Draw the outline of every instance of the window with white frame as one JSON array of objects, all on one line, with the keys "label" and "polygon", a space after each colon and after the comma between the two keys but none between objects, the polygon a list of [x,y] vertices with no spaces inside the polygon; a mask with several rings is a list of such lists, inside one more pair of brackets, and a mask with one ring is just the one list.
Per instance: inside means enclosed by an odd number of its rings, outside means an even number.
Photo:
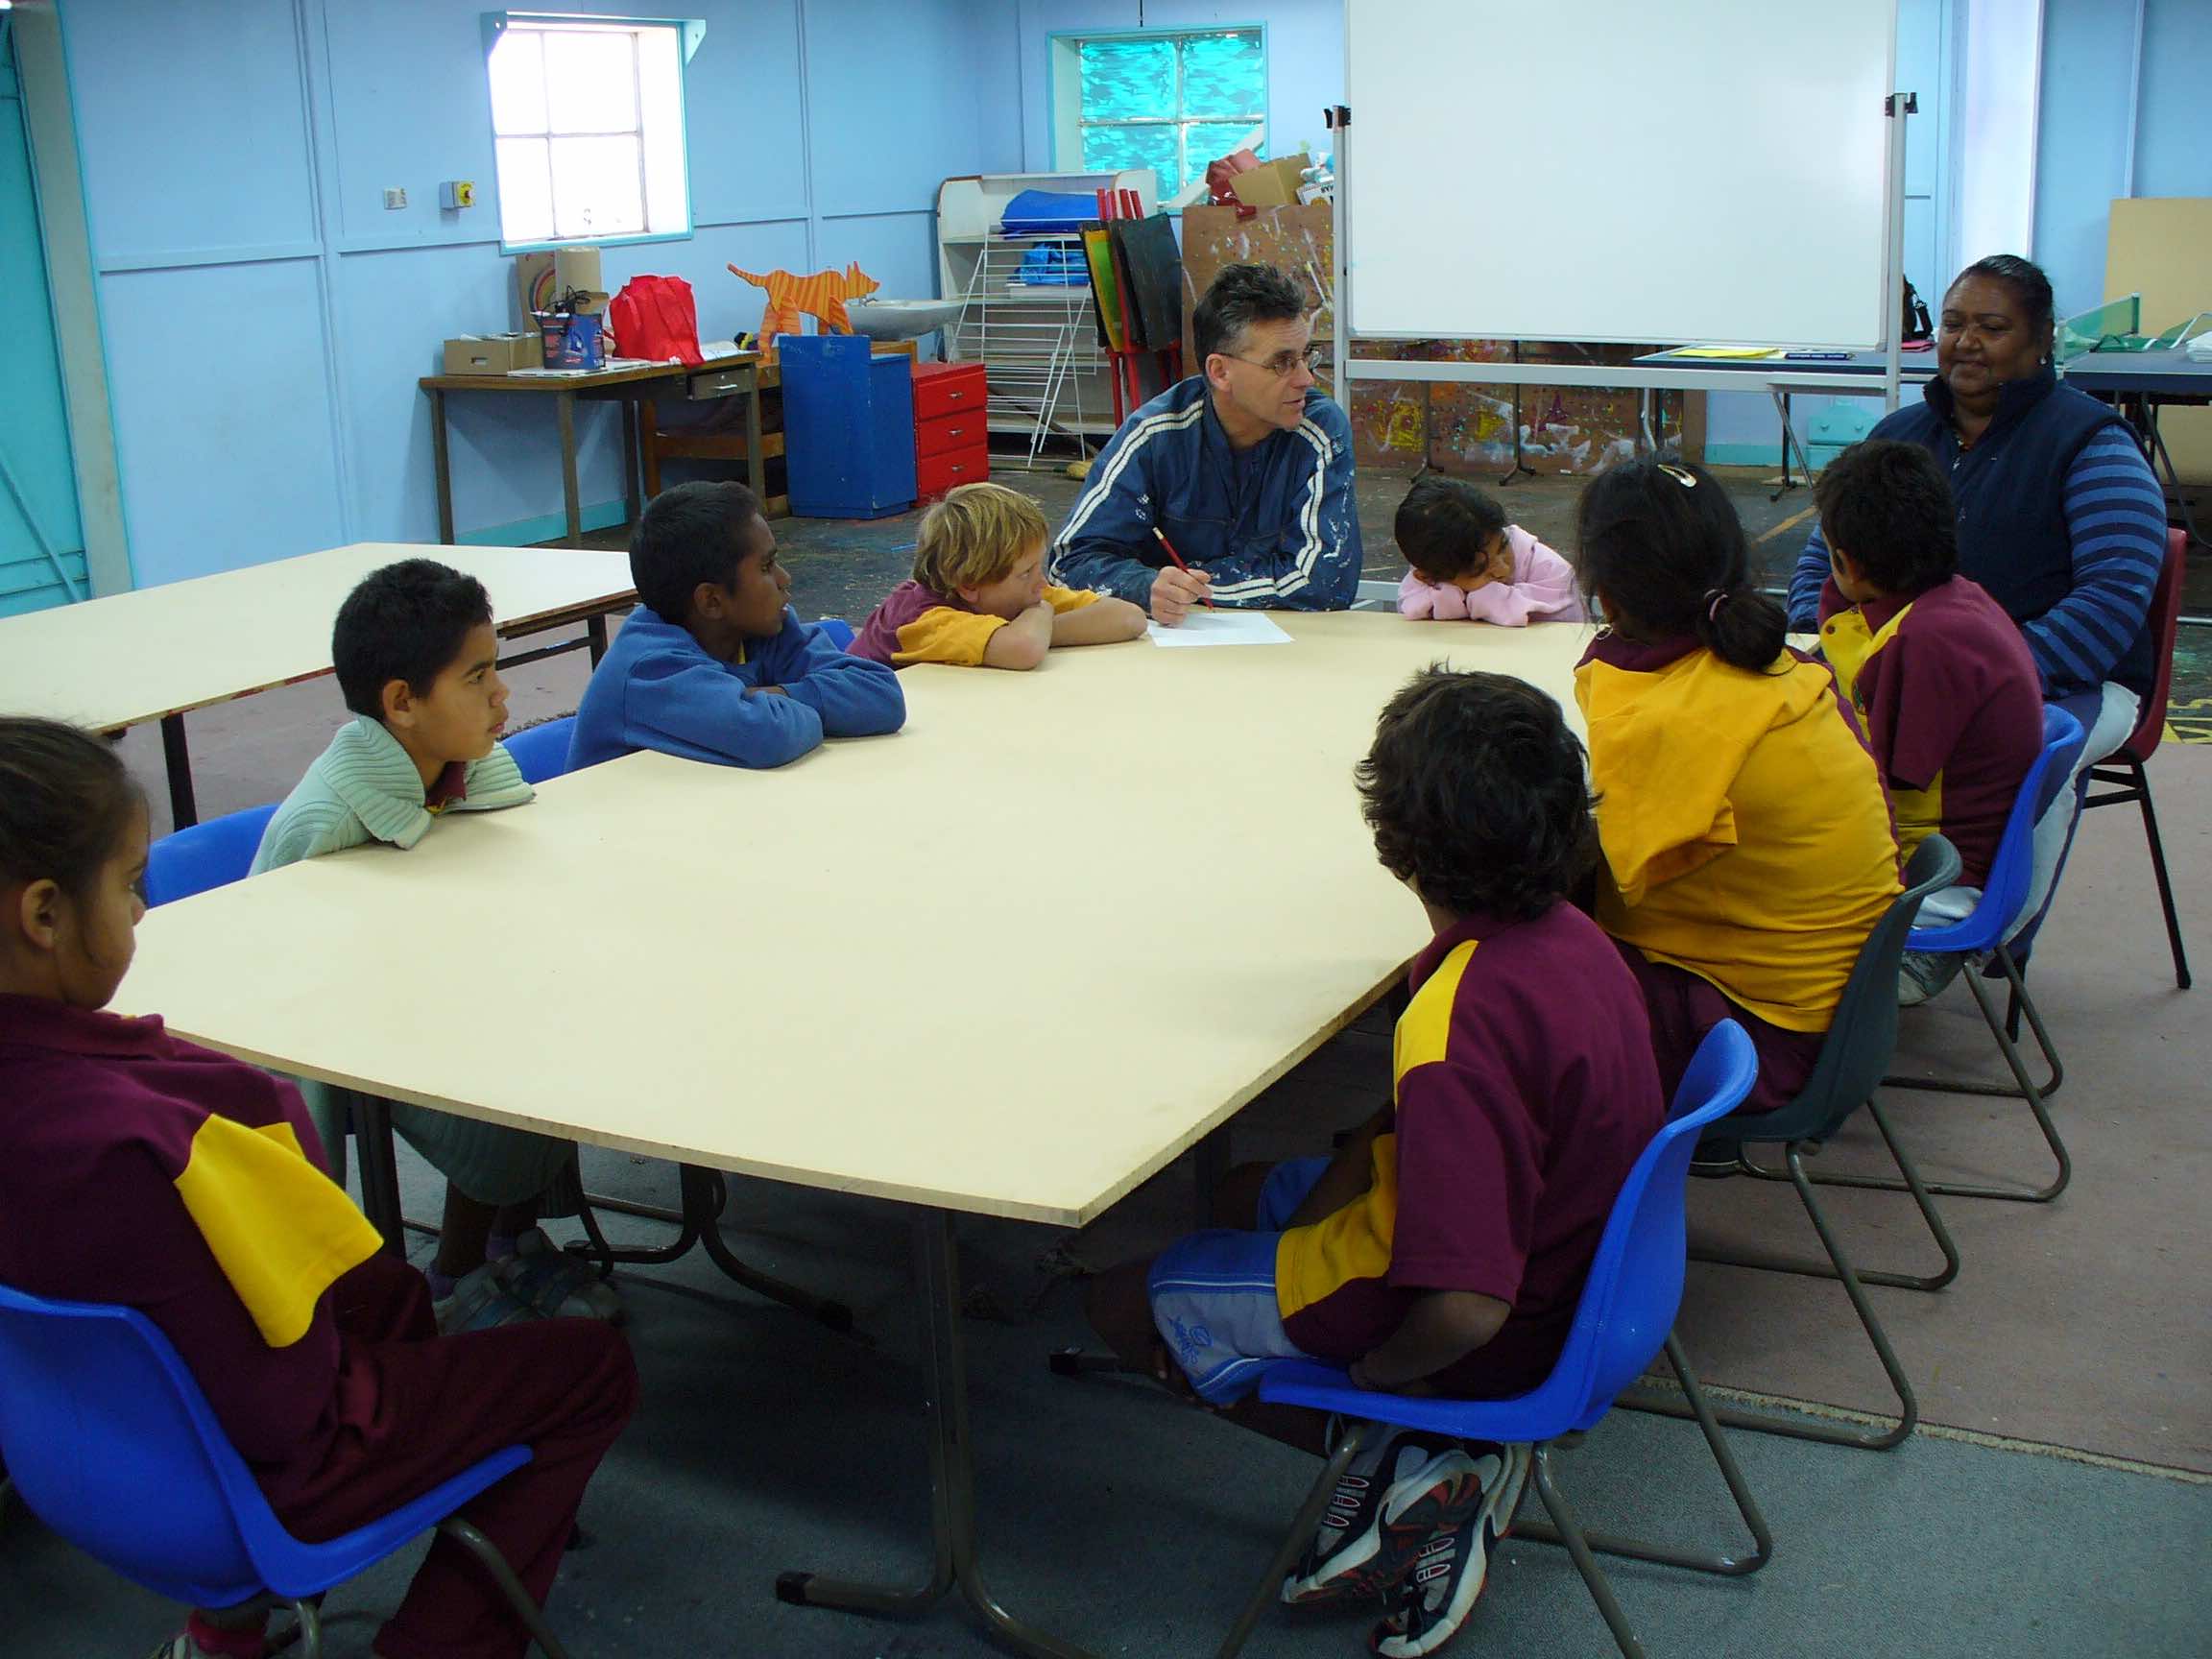
[{"label": "window with white frame", "polygon": [[684,27],[681,23],[509,15],[503,18],[493,36],[488,56],[502,240],[507,246],[685,234],[690,230],[683,102]]},{"label": "window with white frame", "polygon": [[1150,166],[1157,176],[1160,198],[1167,202],[1203,180],[1208,163],[1244,144],[1265,121],[1266,95],[1263,32],[1255,27],[1166,33],[1055,37],[1054,77],[1058,166],[1093,171]]}]

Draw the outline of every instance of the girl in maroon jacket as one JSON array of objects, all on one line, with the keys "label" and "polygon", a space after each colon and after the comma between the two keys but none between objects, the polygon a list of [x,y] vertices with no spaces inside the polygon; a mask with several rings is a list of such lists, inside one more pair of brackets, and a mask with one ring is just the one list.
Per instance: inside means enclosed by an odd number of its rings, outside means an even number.
[{"label": "girl in maroon jacket", "polygon": [[[588,1479],[635,1407],[636,1369],[620,1334],[599,1321],[558,1319],[440,1337],[421,1275],[392,1255],[325,1168],[322,1144],[293,1085],[249,1065],[168,1036],[159,1019],[103,1013],[132,961],[149,843],[144,801],[107,744],[66,724],[0,716],[0,1282],[34,1296],[128,1305],[146,1314],[172,1341],[282,1522],[304,1540],[325,1541],[374,1520],[507,1445],[530,1445],[534,1458],[464,1507],[541,1602],[548,1593]],[[492,1578],[464,1548],[441,1535],[373,1647],[388,1659],[520,1659],[528,1637]],[[199,1610],[159,1654],[261,1659],[265,1610]]]}]

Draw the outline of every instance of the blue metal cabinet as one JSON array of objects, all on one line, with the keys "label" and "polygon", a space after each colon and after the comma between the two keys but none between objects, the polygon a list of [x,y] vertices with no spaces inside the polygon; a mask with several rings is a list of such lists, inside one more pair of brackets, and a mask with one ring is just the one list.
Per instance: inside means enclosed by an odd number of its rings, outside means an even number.
[{"label": "blue metal cabinet", "polygon": [[795,517],[876,518],[909,509],[917,500],[917,487],[911,363],[904,354],[874,355],[870,340],[856,336],[784,336],[778,340],[784,421],[789,504]]}]

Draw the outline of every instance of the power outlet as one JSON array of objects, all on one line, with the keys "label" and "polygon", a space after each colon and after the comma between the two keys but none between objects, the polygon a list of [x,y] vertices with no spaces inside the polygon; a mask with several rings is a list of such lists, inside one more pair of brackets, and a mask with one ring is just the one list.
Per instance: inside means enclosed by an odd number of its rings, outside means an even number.
[{"label": "power outlet", "polygon": [[407,205],[407,190],[403,187],[388,187],[383,190],[383,205],[388,210],[396,210],[404,209]]}]

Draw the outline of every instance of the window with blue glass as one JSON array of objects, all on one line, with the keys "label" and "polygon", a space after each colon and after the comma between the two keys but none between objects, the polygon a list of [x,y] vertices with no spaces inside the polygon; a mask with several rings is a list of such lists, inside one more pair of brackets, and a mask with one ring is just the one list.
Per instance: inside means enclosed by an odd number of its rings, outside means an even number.
[{"label": "window with blue glass", "polygon": [[1093,171],[1148,167],[1154,170],[1164,202],[1203,180],[1208,163],[1246,143],[1265,119],[1265,68],[1262,31],[1257,28],[1059,38],[1055,65],[1059,166]]}]

